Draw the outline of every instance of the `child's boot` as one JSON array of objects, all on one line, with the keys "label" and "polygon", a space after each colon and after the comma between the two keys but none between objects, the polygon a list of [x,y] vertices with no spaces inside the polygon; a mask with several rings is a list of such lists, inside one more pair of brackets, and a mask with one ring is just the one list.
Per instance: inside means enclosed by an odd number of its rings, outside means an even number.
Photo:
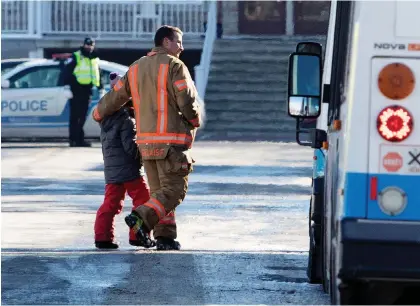
[{"label": "child's boot", "polygon": [[101,249],[118,249],[118,244],[113,242],[114,241],[95,241],[95,244],[96,248]]}]

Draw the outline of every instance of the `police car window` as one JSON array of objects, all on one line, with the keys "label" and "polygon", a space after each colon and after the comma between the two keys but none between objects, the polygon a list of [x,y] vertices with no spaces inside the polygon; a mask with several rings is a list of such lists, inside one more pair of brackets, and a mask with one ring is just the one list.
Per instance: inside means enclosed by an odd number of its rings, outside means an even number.
[{"label": "police car window", "polygon": [[101,69],[101,82],[103,87],[105,88],[106,85],[110,85],[109,74],[112,72],[105,70]]},{"label": "police car window", "polygon": [[57,87],[58,85],[60,73],[60,68],[57,66],[41,66],[39,67],[33,67],[25,70],[10,78],[10,88],[40,88]]}]

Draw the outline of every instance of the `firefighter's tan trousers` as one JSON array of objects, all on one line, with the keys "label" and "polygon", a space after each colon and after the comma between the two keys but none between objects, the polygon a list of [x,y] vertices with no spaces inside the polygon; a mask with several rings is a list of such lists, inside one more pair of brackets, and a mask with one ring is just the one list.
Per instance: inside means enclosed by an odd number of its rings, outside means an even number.
[{"label": "firefighter's tan trousers", "polygon": [[136,208],[136,211],[141,217],[149,229],[153,229],[153,235],[155,239],[158,237],[165,237],[175,239],[177,236],[177,230],[175,220],[175,209],[184,199],[186,195],[188,187],[188,176],[192,169],[191,159],[186,156],[181,148],[174,147],[170,147],[165,159],[155,160],[143,160],[144,165],[150,189],[150,200],[143,205]]}]

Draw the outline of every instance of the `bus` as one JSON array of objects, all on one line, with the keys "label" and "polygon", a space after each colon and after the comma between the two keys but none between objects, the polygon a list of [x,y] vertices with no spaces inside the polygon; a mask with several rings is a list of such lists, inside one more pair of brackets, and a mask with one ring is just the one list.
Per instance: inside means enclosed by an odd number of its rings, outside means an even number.
[{"label": "bus", "polygon": [[[420,9],[420,2],[408,1],[331,1],[330,18],[326,46],[311,42],[300,42],[289,58],[288,93],[288,114],[296,119],[296,140],[301,145],[314,148],[314,161],[309,221],[310,248],[307,274],[310,283],[322,283],[324,291],[330,294],[332,304],[420,304],[418,290],[420,286],[420,190],[420,129],[415,121],[420,117],[420,87],[415,83],[420,77],[420,19],[416,16]],[[308,129],[302,127],[302,122],[309,119],[316,119],[316,128]]]}]

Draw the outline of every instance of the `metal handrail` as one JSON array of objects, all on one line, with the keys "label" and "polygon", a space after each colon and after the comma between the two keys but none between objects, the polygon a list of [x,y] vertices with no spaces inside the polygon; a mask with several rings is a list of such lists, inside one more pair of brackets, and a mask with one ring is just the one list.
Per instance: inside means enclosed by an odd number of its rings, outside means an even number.
[{"label": "metal handrail", "polygon": [[208,13],[207,24],[207,29],[205,33],[205,37],[202,54],[201,55],[200,64],[194,67],[195,71],[195,78],[196,86],[199,96],[204,100],[211,65],[211,61],[213,50],[214,42],[216,38],[217,18],[217,1],[211,1]]}]

